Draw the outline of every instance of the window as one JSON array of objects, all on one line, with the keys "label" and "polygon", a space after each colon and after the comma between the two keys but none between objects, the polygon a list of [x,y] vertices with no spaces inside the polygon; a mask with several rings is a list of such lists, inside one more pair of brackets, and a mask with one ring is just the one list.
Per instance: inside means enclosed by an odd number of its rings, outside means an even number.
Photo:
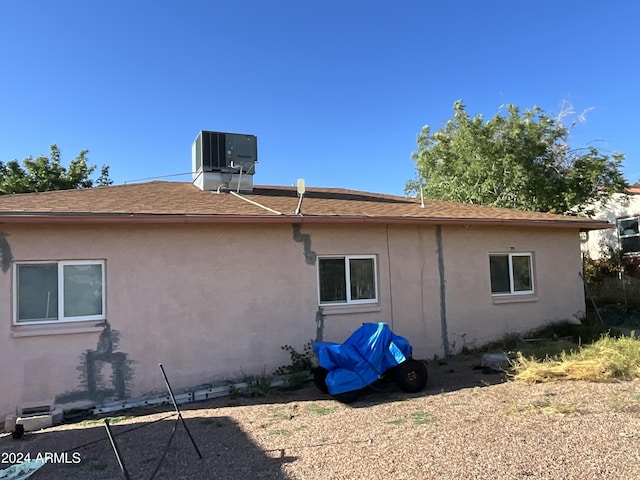
[{"label": "window", "polygon": [[319,289],[319,304],[342,304],[375,303],[377,299],[376,264],[374,256],[359,256],[322,257],[318,258]]},{"label": "window", "polygon": [[529,253],[511,253],[507,254],[490,254],[491,293],[494,295],[507,295],[530,294],[534,293],[533,282],[532,255]]},{"label": "window", "polygon": [[72,261],[15,263],[14,268],[14,317],[16,323],[42,323],[64,321],[101,320],[105,318],[104,261]]},{"label": "window", "polygon": [[627,218],[622,218],[617,221],[619,237],[620,239],[620,247],[623,253],[631,253],[640,252],[640,242],[639,219],[638,217],[631,217]]}]

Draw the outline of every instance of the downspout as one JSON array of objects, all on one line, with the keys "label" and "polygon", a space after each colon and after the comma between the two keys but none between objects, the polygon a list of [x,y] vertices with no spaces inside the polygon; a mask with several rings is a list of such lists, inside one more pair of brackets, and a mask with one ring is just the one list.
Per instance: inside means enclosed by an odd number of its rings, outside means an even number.
[{"label": "downspout", "polygon": [[446,289],[445,270],[443,250],[442,239],[441,225],[436,225],[435,234],[437,252],[438,262],[438,268],[440,288],[440,309],[441,331],[443,351],[445,356],[449,356],[451,355],[448,337],[448,333],[446,313]]}]

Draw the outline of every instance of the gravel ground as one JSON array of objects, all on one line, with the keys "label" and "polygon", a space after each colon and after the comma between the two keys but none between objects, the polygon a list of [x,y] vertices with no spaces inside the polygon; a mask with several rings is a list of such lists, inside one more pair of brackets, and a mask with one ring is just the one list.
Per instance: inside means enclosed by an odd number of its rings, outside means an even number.
[{"label": "gravel ground", "polygon": [[[319,393],[314,387],[257,398],[230,398],[184,406],[184,417],[203,456],[200,460],[183,427],[179,426],[155,479],[367,479],[640,479],[640,381],[600,384],[580,382],[564,382],[542,385],[526,385],[504,381],[501,375],[484,375],[471,368],[478,359],[458,358],[443,364],[428,363],[430,381],[425,391],[412,396],[393,389],[371,393],[351,406],[342,405]],[[32,457],[48,452],[67,453],[69,463],[79,456],[79,464],[50,463],[34,474],[30,479],[123,479],[101,422],[60,426],[26,434],[23,440],[13,440],[10,435],[0,436],[0,455],[30,453]],[[140,412],[112,426],[131,479],[149,479],[162,454],[175,422],[169,411]]]}]

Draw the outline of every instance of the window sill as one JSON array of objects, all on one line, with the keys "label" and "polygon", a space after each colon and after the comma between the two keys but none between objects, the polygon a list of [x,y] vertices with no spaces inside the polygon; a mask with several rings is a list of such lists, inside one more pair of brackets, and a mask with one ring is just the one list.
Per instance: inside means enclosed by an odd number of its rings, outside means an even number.
[{"label": "window sill", "polygon": [[512,295],[496,296],[492,296],[493,305],[494,304],[524,303],[538,302],[538,296],[534,294],[532,295]]},{"label": "window sill", "polygon": [[38,325],[13,325],[12,330],[12,337],[15,338],[39,336],[76,334],[81,333],[98,333],[103,331],[105,327],[103,321],[97,323],[94,321],[83,323],[78,322],[77,324],[69,323],[58,325],[54,324]]},{"label": "window sill", "polygon": [[340,305],[320,305],[321,310],[322,308],[323,315],[332,315],[355,314],[363,313],[380,312],[381,308],[377,302],[372,304],[362,304]]}]

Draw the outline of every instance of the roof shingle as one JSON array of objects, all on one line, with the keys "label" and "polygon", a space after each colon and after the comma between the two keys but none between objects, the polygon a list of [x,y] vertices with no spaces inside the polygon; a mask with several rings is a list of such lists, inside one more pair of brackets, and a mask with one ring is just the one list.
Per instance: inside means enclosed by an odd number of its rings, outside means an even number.
[{"label": "roof shingle", "polygon": [[112,221],[169,222],[205,222],[228,221],[259,222],[324,222],[421,223],[438,224],[442,223],[541,226],[579,228],[584,230],[606,228],[610,226],[607,222],[595,221],[585,218],[515,210],[433,200],[425,200],[423,209],[419,199],[335,188],[307,188],[301,206],[301,215],[294,215],[299,200],[295,187],[255,186],[252,193],[222,193],[202,191],[189,182],[154,182],[76,190],[70,190],[0,196],[0,222],[101,222]]}]

